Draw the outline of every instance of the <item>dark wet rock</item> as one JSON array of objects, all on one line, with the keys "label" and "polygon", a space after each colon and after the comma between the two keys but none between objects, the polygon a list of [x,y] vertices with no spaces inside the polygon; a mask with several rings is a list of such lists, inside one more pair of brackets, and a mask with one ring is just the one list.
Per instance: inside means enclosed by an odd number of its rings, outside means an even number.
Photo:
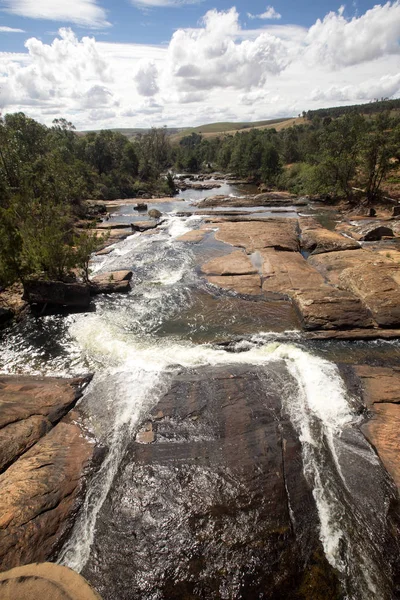
[{"label": "dark wet rock", "polygon": [[112,489],[100,513],[91,558],[82,572],[106,600],[140,598],[181,599],[216,599],[341,598],[336,577],[324,556],[318,537],[318,521],[312,493],[303,475],[301,446],[288,419],[283,415],[279,395],[289,376],[282,364],[276,363],[272,373],[250,366],[206,368],[184,372],[174,379],[169,391],[159,402],[150,415],[155,440],[149,444],[131,442]]},{"label": "dark wet rock", "polygon": [[12,569],[0,574],[0,597],[4,600],[32,600],[35,598],[40,598],[40,600],[101,600],[100,596],[91,587],[84,579],[81,575],[66,567],[52,563],[35,563]]},{"label": "dark wet rock", "polygon": [[399,217],[400,215],[400,206],[395,206],[394,208],[393,206],[392,216],[395,217]]},{"label": "dark wet rock", "polygon": [[3,325],[13,319],[14,315],[14,314],[10,309],[6,308],[0,307],[0,325]]},{"label": "dark wet rock", "polygon": [[388,227],[384,226],[378,226],[380,227],[371,228],[368,232],[363,235],[361,239],[364,241],[376,241],[380,240],[384,237],[394,237],[394,233],[392,229]]},{"label": "dark wet rock", "polygon": [[29,376],[0,376],[0,472],[39,440],[44,435],[64,416],[72,409],[82,394],[83,390],[90,380],[91,376],[73,379],[27,377]]},{"label": "dark wet rock", "polygon": [[217,339],[226,339],[231,340],[236,336],[244,337],[264,331],[267,323],[269,331],[281,332],[287,330],[300,330],[301,326],[296,312],[291,302],[278,297],[265,302],[265,294],[259,301],[257,296],[249,297],[220,293],[212,294],[198,291],[192,298],[190,305],[180,311],[170,320],[163,325],[162,330],[163,335],[178,333],[186,338],[198,342],[213,342]]},{"label": "dark wet rock", "polygon": [[23,298],[31,304],[63,306],[82,308],[87,308],[90,303],[90,289],[88,285],[84,283],[66,283],[58,281],[34,280],[29,280],[24,283],[24,294]]},{"label": "dark wet rock", "polygon": [[134,205],[134,210],[141,211],[147,211],[148,207],[148,205],[146,203],[142,202],[140,203],[136,203],[138,204]]},{"label": "dark wet rock", "polygon": [[159,210],[155,209],[152,209],[148,211],[148,214],[150,218],[158,219],[161,218],[162,214]]},{"label": "dark wet rock", "polygon": [[121,270],[119,271],[115,271],[102,273],[96,276],[92,277],[90,284],[91,292],[92,294],[113,293],[125,293],[131,290],[130,281],[132,278],[133,272],[129,270]]},{"label": "dark wet rock", "polygon": [[368,217],[376,217],[377,214],[375,209],[374,208],[370,208]]},{"label": "dark wet rock", "polygon": [[299,223],[301,232],[301,247],[308,252],[315,254],[325,253],[346,250],[361,248],[357,241],[347,238],[340,234],[324,228],[314,219],[310,217],[303,217],[299,219]]}]

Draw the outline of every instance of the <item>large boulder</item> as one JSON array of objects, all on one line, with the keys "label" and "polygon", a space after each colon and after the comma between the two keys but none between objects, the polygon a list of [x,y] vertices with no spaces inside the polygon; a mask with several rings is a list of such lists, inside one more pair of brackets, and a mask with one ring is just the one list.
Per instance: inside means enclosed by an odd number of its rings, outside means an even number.
[{"label": "large boulder", "polygon": [[361,239],[364,241],[378,241],[385,237],[390,237],[390,238],[394,237],[394,232],[390,227],[384,226],[374,227],[370,228],[368,232],[363,235]]},{"label": "large boulder", "polygon": [[161,218],[162,214],[159,210],[155,209],[152,209],[148,211],[148,215],[150,218],[157,219]]},{"label": "large boulder", "polygon": [[68,532],[74,515],[81,501],[86,469],[91,463],[95,447],[92,440],[84,434],[79,424],[79,413],[73,408],[92,376],[72,379],[30,377],[24,376],[1,376],[0,383],[0,571],[31,562],[47,560],[52,557],[55,550]]},{"label": "large boulder", "polygon": [[90,289],[88,285],[84,283],[66,283],[58,281],[34,280],[29,280],[24,283],[24,299],[31,304],[62,306],[80,308],[87,308],[90,303]]}]

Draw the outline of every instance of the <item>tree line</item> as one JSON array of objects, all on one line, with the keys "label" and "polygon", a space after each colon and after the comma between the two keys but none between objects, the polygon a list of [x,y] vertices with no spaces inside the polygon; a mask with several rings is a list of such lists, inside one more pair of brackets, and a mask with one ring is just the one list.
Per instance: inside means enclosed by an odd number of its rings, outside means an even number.
[{"label": "tree line", "polygon": [[87,209],[84,199],[109,199],[134,197],[152,194],[167,195],[171,194],[171,179],[159,176],[170,164],[170,148],[165,130],[156,129],[138,137],[133,144],[123,134],[109,130],[83,135],[77,134],[72,124],[64,119],[56,119],[51,127],[47,127],[21,113],[5,115],[0,121],[0,285],[4,286],[19,280],[23,282],[29,277],[36,276],[60,280],[73,280],[77,272],[87,277],[89,255],[102,243],[90,228],[77,230],[74,222],[85,217]]},{"label": "tree line", "polygon": [[101,242],[89,227],[77,230],[75,223],[86,216],[87,206],[83,199],[107,199],[172,195],[175,191],[172,172],[210,172],[218,170],[257,183],[263,183],[299,194],[321,194],[352,199],[354,187],[363,189],[368,200],[375,201],[379,196],[383,182],[389,171],[398,165],[400,158],[400,118],[391,112],[380,113],[369,119],[354,111],[336,118],[315,115],[310,122],[279,130],[272,128],[256,129],[218,137],[206,138],[195,132],[172,145],[165,128],[155,128],[131,141],[119,132],[107,130],[82,134],[76,132],[72,124],[64,119],[56,119],[49,128],[20,113],[5,115],[0,121],[0,285],[4,286],[17,280],[23,281],[33,276],[64,280],[76,277],[77,272],[87,278],[89,256]]},{"label": "tree line", "polygon": [[274,129],[255,129],[229,136],[205,139],[201,135],[194,133],[181,140],[175,152],[175,168],[191,171],[202,170],[209,168],[222,170],[258,183],[264,183],[299,194],[320,194],[352,200],[355,186],[364,190],[366,198],[372,202],[379,198],[383,182],[389,171],[399,165],[400,156],[400,117],[387,112],[368,118],[360,114],[352,112],[335,119],[328,117],[322,118],[315,116],[311,122],[292,126],[278,131]]}]

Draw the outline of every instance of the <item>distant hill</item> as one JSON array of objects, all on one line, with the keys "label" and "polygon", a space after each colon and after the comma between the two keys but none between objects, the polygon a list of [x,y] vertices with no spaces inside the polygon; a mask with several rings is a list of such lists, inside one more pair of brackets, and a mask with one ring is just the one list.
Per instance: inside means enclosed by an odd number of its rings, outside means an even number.
[{"label": "distant hill", "polygon": [[[226,122],[206,124],[197,127],[179,128],[165,128],[167,133],[171,136],[171,141],[177,143],[184,137],[193,133],[197,133],[201,134],[205,137],[216,137],[220,135],[226,135],[233,134],[239,131],[248,130],[253,128],[260,129],[276,127],[277,129],[281,129],[299,122],[304,122],[303,118],[287,118],[282,118],[252,122]],[[141,134],[148,132],[150,128],[114,128],[110,130],[123,134],[131,140]],[[91,132],[98,133],[100,130],[91,130],[78,132],[79,134],[84,135]]]},{"label": "distant hill", "polygon": [[[200,134],[205,138],[217,137],[223,135],[233,135],[238,132],[253,129],[263,129],[274,128],[278,130],[284,129],[299,124],[304,124],[316,117],[324,118],[327,117],[336,118],[348,113],[355,112],[369,116],[388,110],[393,111],[400,111],[400,99],[388,100],[390,99],[382,99],[382,100],[361,104],[347,106],[324,108],[308,111],[304,111],[302,117],[288,117],[250,122],[222,122],[206,124],[194,127],[185,127],[165,128],[170,138],[172,143],[178,143],[184,137],[194,133]],[[150,128],[115,128],[111,130],[119,132],[131,140],[135,139],[138,135],[148,132]],[[84,135],[90,132],[89,131],[82,131],[77,134]],[[99,130],[90,130],[93,132],[99,132]]]}]

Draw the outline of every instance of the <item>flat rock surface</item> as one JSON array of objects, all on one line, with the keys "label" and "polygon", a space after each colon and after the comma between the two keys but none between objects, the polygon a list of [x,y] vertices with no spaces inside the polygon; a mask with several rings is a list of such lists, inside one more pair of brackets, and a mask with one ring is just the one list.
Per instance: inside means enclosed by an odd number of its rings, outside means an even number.
[{"label": "flat rock surface", "polygon": [[317,254],[336,251],[356,249],[360,247],[357,241],[344,236],[338,233],[324,228],[314,219],[310,217],[301,217],[299,221],[301,232],[301,244],[302,248],[314,254]]},{"label": "flat rock surface", "polygon": [[201,267],[202,272],[208,275],[216,275],[220,276],[233,275],[247,275],[256,274],[257,270],[252,263],[250,259],[245,252],[240,251],[236,251],[227,255],[210,260]]},{"label": "flat rock surface", "polygon": [[294,252],[276,251],[273,249],[259,250],[259,255],[262,262],[263,288],[264,291],[280,292],[288,294],[301,290],[311,289],[315,289],[324,284],[324,279],[322,275],[306,261],[300,253]]},{"label": "flat rock surface", "polygon": [[400,492],[400,368],[380,367],[368,365],[357,365],[353,369],[360,381],[364,402],[372,414],[372,418],[363,425],[362,429],[367,438],[376,449],[384,465],[393,478]]},{"label": "flat rock surface", "polygon": [[193,230],[184,234],[177,238],[177,241],[182,242],[188,242],[197,243],[201,241],[204,237],[206,233],[205,231],[201,230]]},{"label": "flat rock surface", "polygon": [[251,295],[258,295],[262,293],[261,284],[261,280],[260,275],[255,275],[215,276],[210,275],[206,277],[210,284],[234,291],[240,294]]},{"label": "flat rock surface", "polygon": [[267,221],[260,222],[256,221],[245,222],[223,222],[218,225],[218,230],[215,235],[216,239],[235,246],[245,248],[247,253],[250,254],[257,250],[270,247],[282,250],[293,251],[297,251],[299,247],[297,228],[297,220],[288,218],[286,219],[271,219]]},{"label": "flat rock surface", "polygon": [[370,268],[374,268],[374,265],[383,263],[383,257],[372,251],[362,249],[360,250],[346,250],[315,255],[309,257],[307,262],[317,269],[330,283],[338,285],[340,275],[344,269],[351,267],[357,267],[367,262]]},{"label": "flat rock surface", "polygon": [[369,328],[374,326],[374,322],[369,312],[360,299],[351,293],[324,284],[315,289],[304,290],[297,292],[292,296],[297,307],[302,317],[305,329],[342,329]]},{"label": "flat rock surface", "polygon": [[400,274],[398,267],[394,265],[376,265],[373,269],[369,263],[363,263],[356,266],[345,269],[339,276],[339,286],[350,291],[360,298],[370,311],[377,324],[382,327],[395,327],[400,325],[400,287],[397,282]]},{"label": "flat rock surface", "polygon": [[400,493],[400,434],[400,408],[399,404],[383,403],[374,405],[372,419],[362,426],[362,430],[367,439],[376,449],[379,456],[385,467],[393,479]]},{"label": "flat rock surface", "polygon": [[[250,598],[274,599],[283,598],[338,598],[336,578],[320,550],[317,516],[312,494],[302,473],[301,447],[290,423],[282,412],[279,395],[283,382],[291,378],[279,361],[268,374],[255,366],[204,368],[185,371],[175,377],[170,388],[145,421],[138,438],[132,441],[99,517],[92,554],[83,573],[105,600],[151,599]],[[152,436],[143,440],[142,433],[151,431]]]},{"label": "flat rock surface", "polygon": [[36,563],[15,568],[0,574],[0,597],[4,600],[31,600],[35,599],[46,600],[101,600],[100,596],[91,587],[81,575],[66,567],[52,563]]}]

